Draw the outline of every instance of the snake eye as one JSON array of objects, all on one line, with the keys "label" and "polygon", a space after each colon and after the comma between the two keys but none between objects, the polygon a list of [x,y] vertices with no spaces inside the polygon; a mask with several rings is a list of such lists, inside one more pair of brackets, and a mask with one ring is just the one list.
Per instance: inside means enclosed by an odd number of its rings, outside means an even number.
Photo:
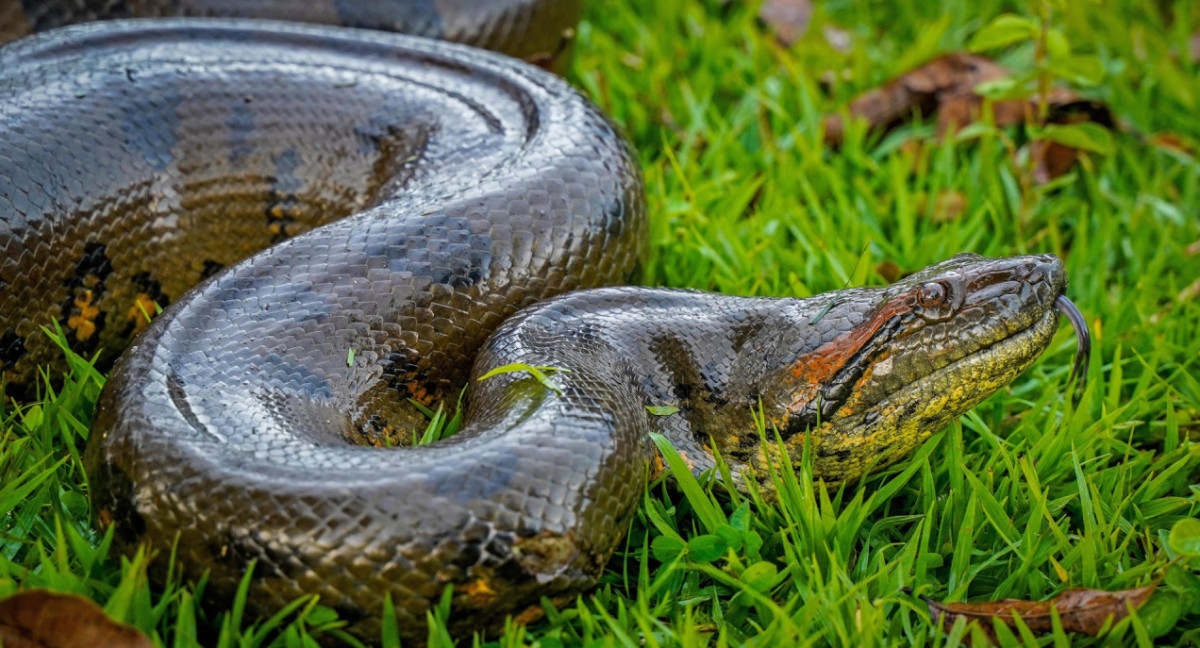
[{"label": "snake eye", "polygon": [[917,296],[918,301],[921,306],[927,308],[937,308],[945,303],[948,295],[948,290],[941,282],[931,282],[922,286]]}]

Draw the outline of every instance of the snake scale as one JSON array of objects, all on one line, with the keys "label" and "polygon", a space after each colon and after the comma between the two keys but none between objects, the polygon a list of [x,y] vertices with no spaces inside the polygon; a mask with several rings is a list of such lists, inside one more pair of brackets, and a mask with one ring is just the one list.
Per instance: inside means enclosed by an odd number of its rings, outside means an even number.
[{"label": "snake scale", "polygon": [[[534,618],[542,596],[558,600],[591,587],[625,530],[656,461],[648,433],[665,434],[696,471],[712,467],[714,447],[730,462],[738,483],[763,479],[769,464],[797,462],[810,439],[814,472],[833,484],[895,460],[1028,367],[1054,335],[1066,280],[1061,261],[1049,255],[991,259],[963,254],[885,287],[848,289],[805,299],[756,299],[688,291],[610,286],[637,279],[649,236],[641,176],[629,147],[599,111],[556,76],[506,56],[423,38],[342,27],[228,19],[240,15],[409,31],[493,47],[561,69],[580,8],[574,1],[247,2],[216,0],[22,3],[0,0],[0,38],[102,18],[142,16],[222,16],[98,22],[31,35],[0,48],[0,362],[11,396],[30,398],[39,366],[61,371],[61,354],[40,327],[58,324],[73,350],[115,365],[103,392],[85,457],[95,515],[126,552],[144,544],[165,556],[173,549],[187,579],[207,573],[209,598],[225,600],[254,561],[250,607],[266,615],[305,594],[319,594],[362,640],[377,641],[384,596],[394,601],[402,639],[422,641],[430,607],[451,588],[453,634],[495,631],[509,615]],[[408,434],[423,421],[416,407],[454,397],[470,384],[461,432],[430,446],[408,446]],[[758,405],[784,442],[768,451],[752,433]],[[525,370],[471,379],[515,363],[556,368],[551,389]]]}]

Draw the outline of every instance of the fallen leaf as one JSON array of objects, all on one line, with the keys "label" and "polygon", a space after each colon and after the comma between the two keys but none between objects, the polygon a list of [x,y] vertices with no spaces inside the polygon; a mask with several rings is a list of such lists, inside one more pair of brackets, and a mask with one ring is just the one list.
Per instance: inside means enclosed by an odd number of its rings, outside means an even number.
[{"label": "fallen leaf", "polygon": [[1037,183],[1044,184],[1069,172],[1077,161],[1079,156],[1078,150],[1057,142],[1041,141],[1030,142],[1029,152],[1034,158],[1035,163],[1033,177]]},{"label": "fallen leaf", "polygon": [[1116,591],[1077,589],[1067,590],[1050,600],[1038,602],[1011,599],[984,603],[941,603],[927,597],[921,596],[928,606],[934,622],[947,631],[960,616],[969,623],[976,622],[990,639],[997,639],[992,620],[997,620],[1015,629],[1014,615],[1019,617],[1032,632],[1052,632],[1051,608],[1057,609],[1063,630],[1095,636],[1105,627],[1117,622],[1127,616],[1129,607],[1137,608],[1147,600],[1157,587],[1156,583],[1142,588]]},{"label": "fallen leaf", "polygon": [[[871,129],[888,130],[902,124],[918,114],[936,118],[938,136],[954,128],[960,129],[980,119],[985,99],[975,90],[979,85],[1008,78],[1010,73],[1008,69],[984,57],[964,52],[953,52],[941,56],[901,75],[880,87],[860,94],[850,102],[847,111],[853,117],[866,120]],[[1110,110],[1102,103],[1084,99],[1066,88],[1056,87],[1049,91],[1046,99],[1048,124],[1077,124],[1090,121],[1110,129],[1115,125]],[[1066,173],[1078,159],[1079,151],[1060,142],[1049,142],[1030,149],[1037,163],[1035,179],[1044,182]],[[1002,127],[1020,124],[1038,113],[1040,97],[1028,99],[994,101],[992,107],[995,124]],[[825,141],[832,146],[840,145],[844,136],[844,124],[840,115],[831,115],[825,118]]]},{"label": "fallen leaf", "polygon": [[[945,54],[899,76],[881,87],[861,94],[851,101],[847,109],[851,116],[865,119],[873,129],[890,129],[912,118],[917,113],[937,116],[939,133],[944,133],[952,125],[961,128],[979,119],[984,98],[975,90],[981,84],[1007,78],[1010,74],[1008,69],[984,57],[962,52]],[[1082,100],[1068,89],[1056,88],[1051,90],[1047,99],[1052,121],[1063,119],[1068,115],[1096,113],[1096,122],[1112,124],[1111,116],[1104,105]],[[998,101],[993,103],[993,112],[997,126],[1009,126],[1023,122],[1036,111],[1036,98],[1029,100]],[[839,115],[832,115],[826,119],[826,141],[835,144],[840,143],[844,129]]]},{"label": "fallen leaf", "polygon": [[7,648],[151,648],[152,644],[146,636],[134,627],[119,623],[108,617],[100,607],[90,600],[77,595],[57,593],[44,590],[28,590],[0,601],[0,644]]},{"label": "fallen leaf", "polygon": [[[974,89],[978,84],[1008,76],[1008,70],[983,57],[965,53],[951,53],[939,57],[900,76],[878,88],[861,94],[850,102],[848,110],[851,116],[865,119],[874,129],[889,129],[906,121],[917,113],[932,115],[949,103],[947,117],[960,122],[959,127],[968,123],[972,104],[982,105],[982,98],[975,94]],[[832,115],[826,119],[826,141],[836,144],[841,142],[844,129],[840,115]],[[997,109],[997,121],[1002,112]]]},{"label": "fallen leaf", "polygon": [[[1111,153],[1112,143],[1108,131],[1115,127],[1111,113],[1105,105],[1098,103],[1067,96],[1068,101],[1050,104],[1045,140],[1032,142],[1029,150],[1035,161],[1034,180],[1043,184],[1068,173],[1078,160],[1082,153],[1089,150],[1103,154]],[[1064,134],[1069,129],[1075,129],[1082,133],[1090,132],[1099,137],[1085,137],[1081,140],[1073,142],[1068,138],[1051,137],[1051,129],[1059,128],[1059,134]]]},{"label": "fallen leaf", "polygon": [[771,27],[778,41],[785,46],[791,46],[803,36],[807,29],[812,15],[812,9],[811,0],[767,0],[760,7],[758,17],[766,24]]}]

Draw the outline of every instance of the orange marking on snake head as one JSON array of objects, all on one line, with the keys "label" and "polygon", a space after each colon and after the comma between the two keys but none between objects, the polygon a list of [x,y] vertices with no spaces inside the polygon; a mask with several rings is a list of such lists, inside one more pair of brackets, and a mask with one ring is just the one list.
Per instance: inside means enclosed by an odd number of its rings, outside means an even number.
[{"label": "orange marking on snake head", "polygon": [[[813,351],[800,356],[790,369],[791,376],[800,381],[788,410],[799,411],[819,395],[821,386],[832,380],[851,358],[876,336],[881,327],[894,317],[909,310],[907,295],[901,295],[886,302],[866,321],[836,337]],[[854,388],[856,394],[862,383],[861,379]]]}]

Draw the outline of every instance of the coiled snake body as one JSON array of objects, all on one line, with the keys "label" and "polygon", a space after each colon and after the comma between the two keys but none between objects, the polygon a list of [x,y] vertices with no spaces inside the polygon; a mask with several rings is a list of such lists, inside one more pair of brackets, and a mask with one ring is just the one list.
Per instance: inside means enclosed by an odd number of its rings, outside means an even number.
[{"label": "coiled snake body", "polygon": [[[732,463],[738,480],[761,479],[768,461],[794,461],[812,438],[816,473],[836,483],[893,460],[1025,369],[1051,340],[1066,276],[1054,257],[999,259],[960,256],[885,288],[845,290],[804,300],[767,300],[644,288],[602,288],[542,299],[634,278],[647,247],[641,178],[628,148],[600,113],[555,76],[505,57],[457,45],[377,32],[250,21],[173,20],[100,23],[50,32],[0,48],[0,364],[15,394],[31,393],[35,367],[56,363],[58,353],[38,328],[58,321],[74,350],[108,359],[129,345],[106,385],[86,455],[95,514],[127,550],[144,543],[166,555],[174,548],[188,578],[209,571],[209,595],[228,596],[253,560],[252,608],[267,613],[304,594],[319,593],[363,639],[375,640],[384,596],[393,599],[404,639],[424,638],[426,613],[448,587],[454,591],[452,631],[490,630],[548,597],[568,596],[592,584],[627,526],[653,460],[647,433],[666,434],[698,471],[710,465],[714,445]],[[516,364],[555,367],[552,390],[523,370],[471,382],[466,418],[458,435],[430,446],[397,447],[417,422],[407,400],[430,405],[493,368]],[[578,12],[574,3],[496,1],[504,35],[541,13],[562,18],[533,47],[552,50]],[[757,404],[783,437],[790,458],[765,451],[751,433]],[[25,15],[10,1],[0,0],[0,16]],[[666,417],[649,414],[647,405],[677,408]]]}]

